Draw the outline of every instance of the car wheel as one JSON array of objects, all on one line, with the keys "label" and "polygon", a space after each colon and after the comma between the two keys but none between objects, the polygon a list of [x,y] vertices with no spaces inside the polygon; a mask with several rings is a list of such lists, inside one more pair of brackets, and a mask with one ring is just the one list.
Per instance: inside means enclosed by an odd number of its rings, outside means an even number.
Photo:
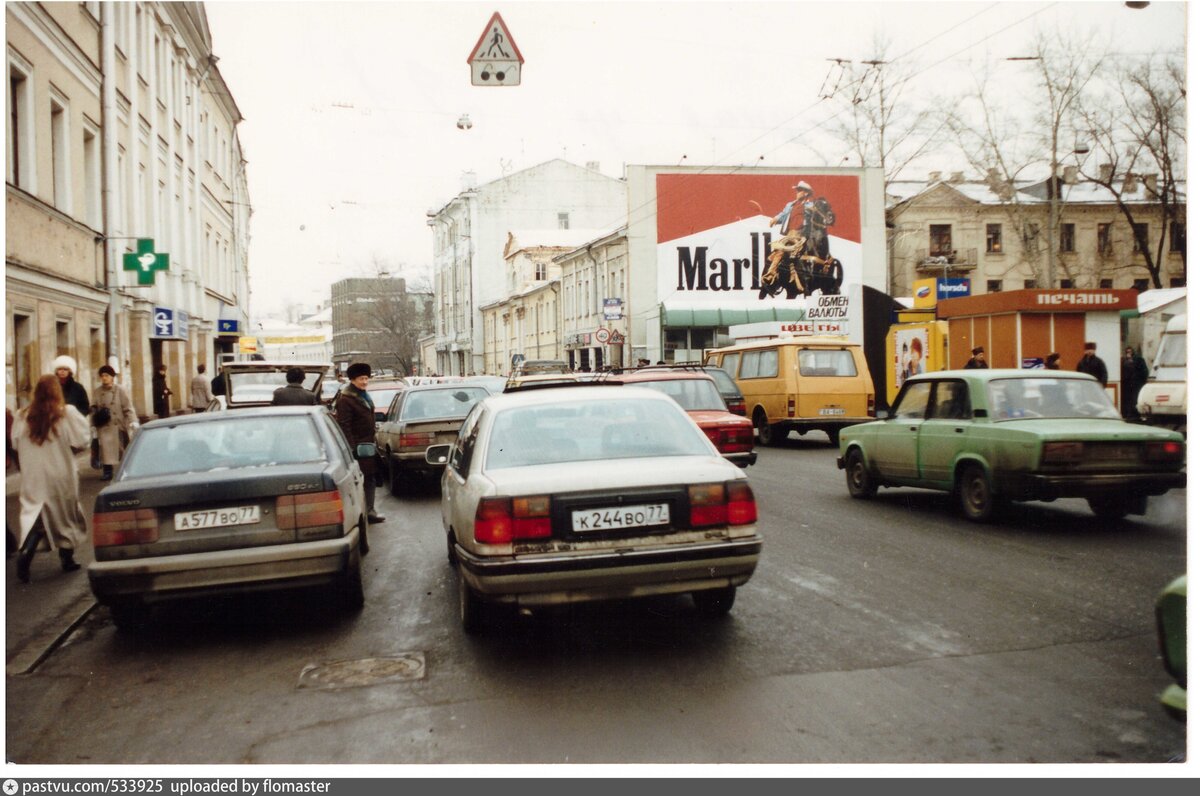
[{"label": "car wheel", "polygon": [[774,446],[779,444],[785,434],[775,425],[769,423],[765,414],[760,411],[755,416],[755,424],[759,443],[766,446]]},{"label": "car wheel", "polygon": [[148,606],[140,600],[134,599],[128,599],[109,605],[111,616],[116,627],[119,632],[133,634],[141,631],[147,626],[150,610]]},{"label": "car wheel", "polygon": [[985,472],[980,465],[970,464],[963,469],[959,478],[957,491],[960,505],[965,516],[975,522],[987,522],[994,517],[1001,504],[1001,500],[994,494]]},{"label": "car wheel", "polygon": [[344,609],[349,612],[356,612],[362,609],[365,599],[361,568],[361,557],[356,555],[350,564],[348,571],[344,574],[338,587],[340,602]]},{"label": "car wheel", "polygon": [[846,481],[848,490],[851,496],[857,499],[868,499],[874,496],[878,488],[877,484],[866,466],[864,457],[858,448],[852,448],[846,456]]},{"label": "car wheel", "polygon": [[397,497],[401,496],[404,489],[404,476],[402,470],[395,460],[390,452],[387,454],[389,489],[392,495]]},{"label": "car wheel", "polygon": [[1147,497],[1143,496],[1131,497],[1124,495],[1111,495],[1102,497],[1088,498],[1087,501],[1090,509],[1100,519],[1111,521],[1121,520],[1131,513],[1144,514],[1146,510]]},{"label": "car wheel", "polygon": [[469,634],[474,635],[480,634],[484,628],[484,603],[467,583],[463,574],[460,570],[458,574],[459,592],[460,621],[464,631]]},{"label": "car wheel", "polygon": [[722,588],[697,591],[691,593],[693,603],[700,614],[707,617],[716,617],[728,614],[734,605],[736,594],[736,587],[729,586]]}]

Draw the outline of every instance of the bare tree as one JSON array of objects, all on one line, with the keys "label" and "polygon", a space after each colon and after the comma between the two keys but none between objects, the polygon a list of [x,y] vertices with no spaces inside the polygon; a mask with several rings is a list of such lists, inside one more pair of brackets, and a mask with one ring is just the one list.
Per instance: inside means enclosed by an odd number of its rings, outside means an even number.
[{"label": "bare tree", "polygon": [[433,307],[429,290],[413,292],[404,279],[387,277],[394,270],[377,257],[372,260],[373,273],[382,289],[368,301],[362,302],[360,320],[362,333],[369,336],[371,343],[369,347],[378,366],[394,368],[403,375],[411,374],[413,365],[419,356],[418,339],[433,330]]},{"label": "bare tree", "polygon": [[[1181,196],[1179,181],[1186,172],[1186,75],[1181,56],[1148,56],[1136,63],[1112,69],[1109,91],[1090,98],[1080,112],[1082,126],[1077,134],[1082,141],[1089,141],[1095,148],[1078,166],[1081,179],[1104,190],[1113,200],[1131,232],[1134,248],[1155,289],[1163,287],[1163,265],[1172,233],[1179,235],[1174,241],[1186,265],[1185,231],[1185,197]],[[1155,240],[1151,242],[1148,224],[1135,220],[1134,209],[1152,207],[1159,231]]]}]

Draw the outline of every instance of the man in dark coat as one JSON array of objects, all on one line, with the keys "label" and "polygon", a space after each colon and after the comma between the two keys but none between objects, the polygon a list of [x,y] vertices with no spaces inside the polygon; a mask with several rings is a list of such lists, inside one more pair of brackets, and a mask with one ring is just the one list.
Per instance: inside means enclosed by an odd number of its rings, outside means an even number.
[{"label": "man in dark coat", "polygon": [[1122,416],[1129,419],[1134,419],[1138,418],[1137,403],[1137,398],[1142,388],[1148,380],[1149,372],[1145,360],[1134,347],[1126,347],[1121,363],[1121,406]]},{"label": "man in dark coat", "polygon": [[169,417],[169,396],[173,394],[167,383],[167,366],[159,365],[152,380],[153,406],[155,414],[160,418]]},{"label": "man in dark coat", "polygon": [[304,370],[298,367],[290,367],[286,373],[287,385],[276,389],[273,394],[272,405],[292,405],[309,406],[318,404],[318,397],[310,390],[306,389],[303,385],[305,375]]},{"label": "man in dark coat", "polygon": [[972,356],[963,367],[966,369],[988,369],[988,364],[984,356],[985,350],[983,346],[978,346],[972,349]]},{"label": "man in dark coat", "polygon": [[[355,449],[359,443],[375,443],[375,418],[373,401],[367,390],[371,374],[371,367],[365,363],[352,363],[347,370],[348,383],[336,396],[334,408],[337,422],[351,448]],[[375,512],[374,500],[376,487],[376,458],[372,456],[356,458],[364,477],[364,494],[367,510],[367,518],[369,523],[381,523],[386,519]]]},{"label": "man in dark coat", "polygon": [[1087,341],[1084,346],[1084,355],[1077,364],[1076,371],[1090,374],[1098,380],[1101,384],[1106,386],[1108,381],[1107,367],[1101,358],[1096,355],[1096,343]]},{"label": "man in dark coat", "polygon": [[211,392],[213,396],[225,395],[225,382],[223,372],[223,368],[218,367],[216,375],[213,378],[211,382]]},{"label": "man in dark coat", "polygon": [[53,369],[58,379],[62,390],[65,403],[73,406],[86,418],[91,410],[87,390],[73,378],[77,370],[77,362],[70,356],[63,355],[56,358],[53,363]]}]

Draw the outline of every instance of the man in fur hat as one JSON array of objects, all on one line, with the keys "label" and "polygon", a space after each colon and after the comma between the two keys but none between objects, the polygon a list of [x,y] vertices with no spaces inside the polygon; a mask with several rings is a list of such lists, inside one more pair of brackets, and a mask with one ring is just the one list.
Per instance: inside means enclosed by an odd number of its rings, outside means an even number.
[{"label": "man in fur hat", "polygon": [[85,388],[74,379],[74,375],[77,371],[77,362],[70,356],[63,355],[56,358],[52,364],[53,370],[59,381],[66,404],[73,406],[86,418],[89,412],[90,406],[88,394]]},{"label": "man in fur hat", "polygon": [[966,369],[988,369],[989,367],[985,357],[985,350],[983,346],[976,346],[972,351],[972,356],[963,367]]},{"label": "man in fur hat", "polygon": [[[373,401],[367,390],[372,371],[368,363],[352,363],[346,371],[348,382],[336,397],[334,407],[337,422],[351,448],[355,449],[359,443],[375,443],[375,411]],[[369,523],[382,523],[386,518],[375,513],[376,460],[373,456],[356,458],[364,476],[364,494],[367,510],[367,518]]]}]

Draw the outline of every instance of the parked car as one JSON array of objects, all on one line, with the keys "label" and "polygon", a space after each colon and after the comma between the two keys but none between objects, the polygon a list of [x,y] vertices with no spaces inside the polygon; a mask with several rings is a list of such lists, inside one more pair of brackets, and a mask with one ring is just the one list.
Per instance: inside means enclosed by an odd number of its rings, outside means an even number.
[{"label": "parked car", "polygon": [[493,396],[477,404],[465,421],[453,445],[433,445],[426,454],[430,462],[448,462],[442,478],[442,518],[449,559],[458,568],[460,620],[469,634],[483,629],[487,604],[525,608],[652,595],[690,593],[698,611],[713,615],[729,612],[738,587],[751,579],[762,548],[755,497],[744,472],[721,457],[711,443],[676,402],[652,390],[593,385],[563,389],[533,390]]},{"label": "parked car", "polygon": [[439,475],[443,466],[428,463],[425,454],[429,446],[454,440],[464,419],[475,404],[490,394],[484,386],[460,382],[416,386],[400,392],[394,397],[376,431],[376,446],[385,463],[390,491],[395,495],[403,494],[406,479],[414,475]]},{"label": "parked car", "polygon": [[305,372],[304,387],[320,397],[331,365],[327,363],[288,361],[256,361],[224,362],[221,367],[221,375],[224,381],[225,391],[223,395],[214,396],[206,411],[218,411],[270,405],[276,388],[287,386],[286,372],[296,366]]},{"label": "parked car", "polygon": [[398,394],[410,386],[404,378],[385,378],[377,379],[371,378],[367,388],[375,407],[375,416],[376,424],[382,423],[386,417],[387,411],[393,400]]},{"label": "parked car", "polygon": [[600,380],[648,388],[664,394],[678,402],[726,459],[742,467],[754,464],[758,456],[754,449],[754,426],[748,418],[729,412],[713,378],[702,371],[694,369],[639,369],[620,373],[600,374]]},{"label": "parked car", "polygon": [[1177,432],[1124,422],[1102,386],[1088,374],[1063,371],[1006,369],[945,371],[909,377],[887,419],[843,429],[837,466],[845,470],[849,493],[856,498],[871,498],[879,487],[912,486],[952,492],[968,519],[986,522],[1007,501],[1051,500],[1068,497],[1086,498],[1094,514],[1108,521],[1146,512],[1147,498],[1186,485],[1184,438]]},{"label": "parked car", "polygon": [[470,384],[475,384],[484,386],[490,394],[496,394],[503,391],[507,382],[506,378],[500,376],[479,375],[473,376],[463,377],[462,382]]},{"label": "parked car", "polygon": [[1164,666],[1175,682],[1162,692],[1160,700],[1168,714],[1177,719],[1186,722],[1187,708],[1187,623],[1186,619],[1187,585],[1187,576],[1183,575],[1173,581],[1165,588],[1156,601],[1155,612],[1160,651]]},{"label": "parked car", "polygon": [[502,391],[506,393],[535,389],[541,389],[575,385],[580,383],[595,381],[597,374],[589,373],[571,373],[538,373],[530,375],[513,375],[507,380]]},{"label": "parked car", "polygon": [[746,416],[746,405],[745,398],[733,377],[724,369],[716,365],[702,365],[697,362],[688,362],[669,365],[655,365],[639,368],[638,371],[659,370],[676,370],[680,369],[703,372],[713,378],[729,412],[737,415]]},{"label": "parked car", "polygon": [[119,629],[139,627],[153,603],[172,599],[290,587],[330,585],[347,608],[358,609],[363,603],[361,556],[369,552],[362,474],[352,452],[330,414],[322,407],[265,407],[213,414],[197,414],[153,421],[141,427],[112,481],[96,498],[92,523],[92,539],[96,561],[87,569],[91,588],[99,602],[108,606]]},{"label": "parked car", "polygon": [[524,376],[547,373],[570,373],[571,370],[567,363],[560,360],[542,360],[524,360],[516,364],[511,372],[510,376]]}]

